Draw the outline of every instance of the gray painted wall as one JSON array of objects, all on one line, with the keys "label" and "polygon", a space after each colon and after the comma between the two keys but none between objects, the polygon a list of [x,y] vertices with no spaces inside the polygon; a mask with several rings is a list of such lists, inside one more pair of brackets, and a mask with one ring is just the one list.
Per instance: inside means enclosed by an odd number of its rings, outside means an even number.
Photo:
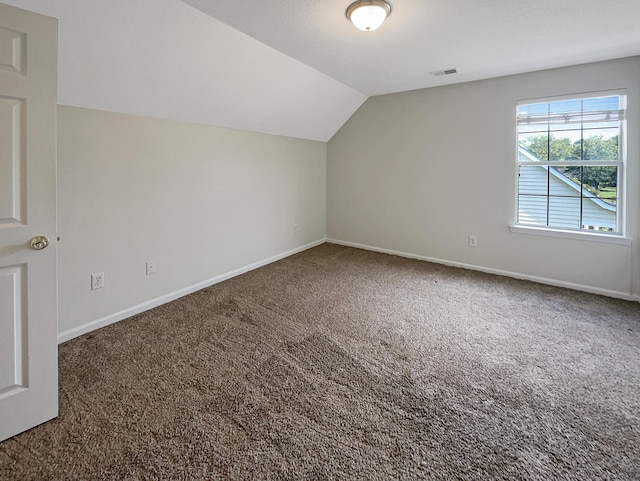
[{"label": "gray painted wall", "polygon": [[[544,280],[555,284],[577,286],[586,290],[627,297],[640,291],[638,232],[640,213],[640,91],[640,56],[624,59],[369,98],[329,142],[327,185],[327,237],[334,240],[497,272]],[[627,89],[628,99],[628,142],[626,234],[634,243],[625,245],[511,232],[509,226],[515,221],[516,167],[515,114],[517,100],[622,88]],[[468,235],[478,235],[478,248],[469,247]]]},{"label": "gray painted wall", "polygon": [[[125,317],[152,304],[168,300],[174,294],[219,276],[321,240],[325,238],[326,143],[58,105],[58,153],[59,295],[59,331],[64,339]],[[90,274],[104,271],[105,288],[90,291]],[[146,260],[156,260],[158,273],[147,277],[145,270]]]}]

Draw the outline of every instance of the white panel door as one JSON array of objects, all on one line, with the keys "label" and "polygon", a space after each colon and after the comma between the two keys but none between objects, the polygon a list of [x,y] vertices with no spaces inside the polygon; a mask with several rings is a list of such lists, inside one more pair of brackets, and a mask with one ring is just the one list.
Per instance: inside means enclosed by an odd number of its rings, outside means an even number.
[{"label": "white panel door", "polygon": [[[57,20],[5,5],[0,3],[0,441],[57,416],[58,407],[57,380],[56,190],[56,100]],[[38,236],[46,236],[50,241],[48,246],[39,250],[44,244],[31,246],[31,239]]]}]

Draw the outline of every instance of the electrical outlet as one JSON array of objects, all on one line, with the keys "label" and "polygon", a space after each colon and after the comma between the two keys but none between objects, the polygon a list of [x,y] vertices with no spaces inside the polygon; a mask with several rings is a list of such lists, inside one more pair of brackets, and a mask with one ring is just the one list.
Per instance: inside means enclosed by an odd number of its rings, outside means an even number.
[{"label": "electrical outlet", "polygon": [[104,273],[100,272],[101,273],[96,273],[91,275],[91,289],[93,290],[100,289],[104,287]]},{"label": "electrical outlet", "polygon": [[146,262],[146,275],[154,275],[156,272],[156,261],[152,260]]},{"label": "electrical outlet", "polygon": [[470,236],[469,237],[469,245],[472,247],[477,247],[478,245],[478,240],[477,236],[472,236],[474,235]]},{"label": "electrical outlet", "polygon": [[299,232],[299,225],[298,223],[294,223],[293,227],[293,231],[295,235],[296,234]]}]

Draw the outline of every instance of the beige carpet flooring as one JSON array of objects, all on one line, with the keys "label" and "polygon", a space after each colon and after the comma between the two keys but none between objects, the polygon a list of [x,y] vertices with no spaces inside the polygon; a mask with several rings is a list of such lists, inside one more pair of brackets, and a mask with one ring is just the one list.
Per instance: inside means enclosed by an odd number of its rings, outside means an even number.
[{"label": "beige carpet flooring", "polygon": [[0,480],[135,480],[139,479],[320,480],[640,480],[640,304],[339,246],[325,244],[60,345],[60,417],[0,444]]}]

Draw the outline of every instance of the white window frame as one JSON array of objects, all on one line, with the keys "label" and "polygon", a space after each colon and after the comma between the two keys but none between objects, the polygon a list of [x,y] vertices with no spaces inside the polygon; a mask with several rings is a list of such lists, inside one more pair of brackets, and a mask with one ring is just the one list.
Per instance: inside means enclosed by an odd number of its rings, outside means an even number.
[{"label": "white window frame", "polygon": [[[548,97],[517,100],[515,111],[515,158],[516,162],[515,177],[515,200],[514,221],[510,228],[512,232],[556,237],[560,237],[619,244],[630,244],[632,239],[625,237],[626,229],[626,163],[627,159],[626,138],[626,115],[623,118],[619,127],[618,161],[575,161],[541,161],[534,163],[520,160],[517,116],[519,107],[523,105],[538,104],[568,100],[581,100],[591,98],[614,96],[621,96],[624,100],[623,108],[626,114],[627,103],[627,89],[616,89]],[[598,231],[579,228],[573,229],[531,224],[518,224],[520,198],[519,193],[519,173],[521,165],[568,166],[618,166],[616,224],[617,230],[613,232]]]}]

